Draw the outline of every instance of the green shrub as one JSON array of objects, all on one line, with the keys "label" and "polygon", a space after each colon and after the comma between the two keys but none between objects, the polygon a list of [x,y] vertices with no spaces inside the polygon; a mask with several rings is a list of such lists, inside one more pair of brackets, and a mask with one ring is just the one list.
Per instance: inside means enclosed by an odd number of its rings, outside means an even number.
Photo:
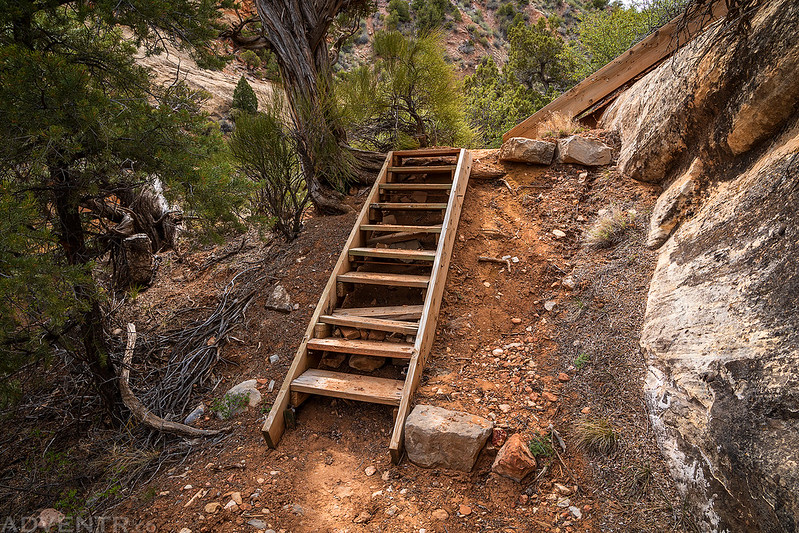
[{"label": "green shrub", "polygon": [[248,69],[254,69],[259,68],[262,64],[262,60],[255,51],[249,50],[245,50],[240,53],[239,58],[244,62]]},{"label": "green shrub", "polygon": [[264,113],[243,115],[237,121],[237,128],[230,140],[230,148],[238,163],[239,171],[252,181],[256,189],[253,211],[273,219],[275,228],[289,241],[294,239],[300,233],[302,216],[309,203],[309,196],[300,166],[296,133],[284,124],[285,108],[282,99],[274,94],[267,103],[267,107]]},{"label": "green shrub", "polygon": [[533,456],[537,458],[542,457],[548,457],[554,455],[554,449],[552,445],[550,436],[546,434],[536,433],[528,443],[528,447]]},{"label": "green shrub", "polygon": [[221,399],[215,399],[211,404],[210,409],[222,419],[227,420],[243,407],[248,404],[249,396],[247,393],[233,394],[228,393]]},{"label": "green shrub", "polygon": [[242,75],[234,91],[233,96],[232,108],[240,110],[247,113],[253,113],[257,112],[258,106],[258,101],[255,92],[244,77]]}]

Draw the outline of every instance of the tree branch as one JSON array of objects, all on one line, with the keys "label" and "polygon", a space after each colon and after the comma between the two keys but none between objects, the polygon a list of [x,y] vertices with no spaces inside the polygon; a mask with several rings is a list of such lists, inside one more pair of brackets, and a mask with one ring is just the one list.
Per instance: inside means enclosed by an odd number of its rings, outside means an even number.
[{"label": "tree branch", "polygon": [[128,322],[127,329],[128,334],[127,343],[119,377],[119,386],[124,404],[138,421],[156,430],[188,437],[205,437],[216,436],[231,429],[225,428],[218,430],[205,430],[196,428],[183,424],[165,420],[151,413],[132,392],[129,383],[130,366],[136,342],[136,330],[134,324]]}]

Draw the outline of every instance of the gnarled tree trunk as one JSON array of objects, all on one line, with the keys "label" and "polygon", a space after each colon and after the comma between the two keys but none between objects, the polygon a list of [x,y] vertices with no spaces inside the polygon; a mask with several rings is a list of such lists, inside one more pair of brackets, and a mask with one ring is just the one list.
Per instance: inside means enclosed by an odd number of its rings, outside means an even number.
[{"label": "gnarled tree trunk", "polygon": [[264,38],[276,55],[300,142],[301,160],[312,202],[318,211],[329,214],[343,213],[349,209],[342,203],[343,196],[334,187],[341,176],[335,174],[348,167],[349,179],[363,182],[365,173],[373,167],[369,161],[355,162],[351,151],[346,148],[346,134],[331,112],[331,96],[332,73],[329,47],[326,38],[331,25],[338,13],[367,5],[370,0],[256,0],[257,11],[264,29]]}]

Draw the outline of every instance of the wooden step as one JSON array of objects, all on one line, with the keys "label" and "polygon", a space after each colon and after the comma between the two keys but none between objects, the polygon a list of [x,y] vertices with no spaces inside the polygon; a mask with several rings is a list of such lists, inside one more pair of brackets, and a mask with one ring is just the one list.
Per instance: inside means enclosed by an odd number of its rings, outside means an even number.
[{"label": "wooden step", "polygon": [[450,183],[386,183],[378,185],[381,191],[415,191],[419,190],[422,191],[426,190],[443,191],[450,191],[452,186]]},{"label": "wooden step", "polygon": [[426,226],[420,225],[409,225],[387,224],[364,224],[359,228],[364,231],[395,232],[420,233],[441,233],[442,225],[437,225]]},{"label": "wooden step", "polygon": [[398,320],[391,320],[350,315],[335,314],[331,315],[324,315],[320,316],[319,321],[326,324],[372,330],[411,335],[416,335],[418,328],[418,322],[405,322]]},{"label": "wooden step", "polygon": [[401,305],[397,306],[365,307],[334,309],[333,316],[352,316],[378,318],[392,318],[396,320],[418,320],[421,316],[423,309],[423,305]]},{"label": "wooden step", "polygon": [[291,391],[361,401],[397,406],[400,402],[404,385],[404,381],[313,369],[309,369],[291,382]]},{"label": "wooden step", "polygon": [[380,357],[405,358],[408,359],[412,356],[413,347],[413,343],[396,343],[379,341],[363,340],[349,340],[341,338],[331,337],[319,339],[310,339],[307,345],[308,349],[342,353],[366,355]]},{"label": "wooden step", "polygon": [[448,205],[447,203],[404,203],[382,202],[369,204],[371,208],[385,210],[446,210]]},{"label": "wooden step", "polygon": [[393,156],[404,157],[423,157],[446,156],[457,156],[461,153],[459,148],[427,148],[423,149],[399,150],[393,152]]},{"label": "wooden step", "polygon": [[435,258],[436,252],[432,250],[412,250],[384,248],[352,248],[347,252],[352,256],[392,259],[427,261],[432,262]]},{"label": "wooden step", "polygon": [[410,166],[388,167],[387,172],[403,174],[435,174],[450,173],[454,171],[457,165],[430,165],[428,166]]},{"label": "wooden step", "polygon": [[429,276],[423,275],[395,274],[391,273],[371,272],[360,272],[353,271],[337,276],[337,281],[341,282],[362,284],[392,286],[422,288],[427,288],[429,280]]}]

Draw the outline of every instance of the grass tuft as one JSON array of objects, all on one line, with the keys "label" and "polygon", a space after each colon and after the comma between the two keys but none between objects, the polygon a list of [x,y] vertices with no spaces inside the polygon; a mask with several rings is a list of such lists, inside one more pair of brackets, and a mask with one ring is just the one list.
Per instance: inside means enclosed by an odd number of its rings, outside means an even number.
[{"label": "grass tuft", "polygon": [[634,214],[623,211],[615,206],[606,210],[598,218],[585,234],[585,241],[588,246],[595,248],[608,248],[622,241],[627,231],[632,227],[634,220]]},{"label": "grass tuft", "polygon": [[587,129],[570,115],[558,112],[554,112],[549,115],[546,120],[542,121],[538,126],[537,132],[539,137],[544,138],[560,138],[567,137],[586,130]]},{"label": "grass tuft", "polygon": [[604,418],[596,419],[585,419],[579,422],[576,427],[576,433],[578,445],[587,450],[601,453],[606,455],[615,450],[618,442],[618,438],[609,420]]}]

